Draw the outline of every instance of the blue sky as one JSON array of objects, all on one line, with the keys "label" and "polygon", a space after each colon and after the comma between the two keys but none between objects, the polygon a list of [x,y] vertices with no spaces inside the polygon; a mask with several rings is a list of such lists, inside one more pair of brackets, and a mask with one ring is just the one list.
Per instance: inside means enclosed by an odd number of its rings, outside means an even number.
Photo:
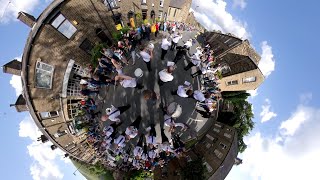
[{"label": "blue sky", "polygon": [[[320,89],[317,69],[320,64],[317,54],[320,50],[319,42],[320,22],[318,18],[320,14],[318,10],[320,2],[313,0],[295,2],[286,0],[280,1],[272,0],[264,1],[242,0],[194,0],[192,7],[195,11],[196,18],[208,29],[216,29],[226,32],[230,32],[240,37],[248,39],[262,57],[259,67],[266,76],[266,80],[258,89],[250,100],[253,104],[255,117],[256,127],[246,139],[249,148],[243,153],[239,155],[243,160],[243,164],[233,168],[227,178],[231,180],[238,179],[244,180],[297,179],[319,179],[316,168],[320,158],[320,143],[316,140],[320,135],[320,108],[319,95]],[[0,77],[1,89],[0,119],[4,124],[0,133],[1,141],[5,143],[0,150],[1,158],[5,162],[0,171],[4,179],[82,179],[79,173],[75,176],[71,174],[75,169],[71,164],[61,160],[62,153],[58,151],[51,151],[48,144],[40,145],[35,142],[35,138],[39,135],[28,113],[16,113],[15,108],[10,108],[9,104],[14,103],[17,97],[16,90],[19,91],[19,78],[6,74],[1,73]],[[4,14],[4,9],[7,5],[8,0],[0,0],[0,16],[4,15],[0,21],[0,64],[2,65],[14,58],[21,57],[28,33],[30,29],[22,23],[16,20],[17,9],[24,10],[37,17],[50,1],[30,0],[14,0],[15,7],[10,4]]]}]

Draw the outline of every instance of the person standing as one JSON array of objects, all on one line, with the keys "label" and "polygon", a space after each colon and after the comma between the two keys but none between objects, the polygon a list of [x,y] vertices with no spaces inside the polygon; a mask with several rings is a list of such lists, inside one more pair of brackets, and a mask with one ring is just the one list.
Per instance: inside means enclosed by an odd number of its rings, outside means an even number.
[{"label": "person standing", "polygon": [[156,23],[155,25],[156,29],[155,34],[155,36],[156,38],[159,32],[159,23]]},{"label": "person standing", "polygon": [[106,111],[106,115],[102,116],[101,119],[103,121],[107,121],[109,119],[112,121],[119,123],[122,121],[117,117],[121,114],[127,110],[132,106],[128,104],[129,105],[118,107],[117,109],[115,106],[111,105],[111,108],[107,108]]},{"label": "person standing", "polygon": [[143,47],[139,50],[141,50],[140,53],[141,56],[144,62],[146,63],[148,71],[150,72],[152,71],[151,66],[151,60],[153,57],[153,51],[147,50],[147,47]]},{"label": "person standing", "polygon": [[183,69],[186,71],[188,71],[191,67],[195,66],[199,67],[197,66],[200,66],[201,62],[201,60],[198,54],[194,54],[191,58],[191,62],[189,62],[189,64]]},{"label": "person standing", "polygon": [[177,47],[176,48],[177,52],[173,62],[176,64],[178,64],[176,63],[184,57],[187,57],[189,59],[191,58],[189,52],[188,48],[185,46],[179,46]]},{"label": "person standing", "polygon": [[192,90],[192,86],[190,82],[185,81],[184,85],[179,85],[177,90],[170,93],[173,95],[177,95],[184,98],[188,97],[192,97],[193,92]]},{"label": "person standing", "polygon": [[141,116],[138,116],[134,122],[132,123],[131,124],[131,125],[126,128],[125,132],[126,136],[126,140],[129,140],[136,137],[138,134],[138,132],[141,120],[142,119]]},{"label": "person standing", "polygon": [[170,45],[171,45],[171,42],[168,41],[168,37],[166,37],[162,39],[161,50],[162,48],[161,56],[161,60],[164,60],[165,55],[166,55]]},{"label": "person standing", "polygon": [[135,78],[129,77],[131,76],[122,75],[119,75],[115,76],[115,82],[118,82],[119,80],[119,84],[120,83],[122,87],[127,88],[129,87],[132,88],[142,89],[143,87],[142,85],[137,83],[137,79]]},{"label": "person standing", "polygon": [[167,63],[167,67],[168,68],[164,69],[158,73],[159,75],[159,82],[158,82],[161,87],[164,83],[172,81],[174,78],[172,74],[175,68],[174,65],[175,65],[174,62],[168,61]]},{"label": "person standing", "polygon": [[170,50],[174,50],[176,47],[179,41],[182,37],[183,36],[179,33],[178,33],[174,35],[173,34],[172,40],[172,44]]}]

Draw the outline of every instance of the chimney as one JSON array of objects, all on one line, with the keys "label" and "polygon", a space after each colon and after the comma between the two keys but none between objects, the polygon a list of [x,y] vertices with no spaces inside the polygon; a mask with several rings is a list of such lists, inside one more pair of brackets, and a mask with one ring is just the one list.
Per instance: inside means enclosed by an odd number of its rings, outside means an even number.
[{"label": "chimney", "polygon": [[3,67],[3,72],[6,73],[10,74],[15,75],[21,76],[21,71],[22,67],[21,69],[22,65],[21,62],[15,59],[13,60],[8,63],[4,65],[3,65],[2,69]]},{"label": "chimney", "polygon": [[27,13],[20,11],[18,14],[17,20],[18,19],[25,24],[31,28],[33,27],[36,22],[36,21],[35,17]]},{"label": "chimney", "polygon": [[17,112],[29,111],[28,110],[28,108],[26,104],[26,100],[24,98],[22,94],[20,94],[18,98],[15,103],[16,104],[10,104],[10,107],[14,106],[16,108]]}]

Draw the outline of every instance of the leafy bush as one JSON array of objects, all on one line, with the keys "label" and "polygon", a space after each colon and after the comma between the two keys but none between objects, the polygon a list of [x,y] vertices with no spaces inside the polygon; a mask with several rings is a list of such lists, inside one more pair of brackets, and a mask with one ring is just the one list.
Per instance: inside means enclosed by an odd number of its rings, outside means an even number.
[{"label": "leafy bush", "polygon": [[107,47],[107,45],[103,43],[98,43],[100,44],[96,44],[94,48],[91,51],[91,61],[92,65],[94,68],[98,66],[98,58],[101,58],[102,56],[102,52],[101,54],[102,49]]},{"label": "leafy bush", "polygon": [[153,179],[153,173],[148,171],[139,170],[137,171],[132,174],[131,175],[130,180],[144,180],[148,178],[151,179],[149,178]]},{"label": "leafy bush", "polygon": [[202,180],[206,178],[204,177],[205,171],[205,165],[203,163],[202,158],[197,158],[199,159],[188,162],[186,166],[182,169],[181,173],[183,177],[183,179],[188,180]]}]

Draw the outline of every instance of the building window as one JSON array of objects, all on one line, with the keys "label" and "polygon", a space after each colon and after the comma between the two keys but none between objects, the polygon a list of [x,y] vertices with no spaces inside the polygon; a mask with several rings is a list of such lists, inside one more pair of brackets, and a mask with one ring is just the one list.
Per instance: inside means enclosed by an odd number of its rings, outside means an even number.
[{"label": "building window", "polygon": [[82,43],[81,43],[79,47],[80,47],[80,49],[84,50],[84,51],[90,55],[91,55],[91,51],[93,48],[93,43],[91,43],[86,37]]},{"label": "building window", "polygon": [[41,112],[40,115],[41,119],[45,119],[52,118],[60,116],[59,115],[58,111],[51,111],[49,112]]},{"label": "building window", "polygon": [[229,86],[230,85],[237,85],[238,84],[238,80],[234,80],[230,81],[227,82],[225,83]]},{"label": "building window", "polygon": [[141,4],[147,4],[147,0],[141,0]]},{"label": "building window", "polygon": [[243,78],[243,83],[248,83],[255,82],[256,81],[256,77],[249,77],[247,78]]},{"label": "building window", "polygon": [[54,69],[53,66],[49,65],[45,63],[41,62],[38,61],[36,65],[36,87],[38,88],[42,88],[51,89],[52,87],[52,82]]},{"label": "building window", "polygon": [[223,155],[222,152],[220,152],[217,148],[216,150],[215,148],[214,153],[217,157],[221,159]]},{"label": "building window", "polygon": [[220,145],[222,149],[226,149],[228,147],[226,145],[221,142],[220,142],[219,146]]},{"label": "building window", "polygon": [[105,5],[108,9],[109,10],[116,8],[117,8],[117,4],[116,0],[104,0],[104,3]]},{"label": "building window", "polygon": [[173,17],[177,16],[176,15],[177,8],[176,10],[175,8]]},{"label": "building window", "polygon": [[227,133],[224,133],[224,136],[228,138],[231,138],[231,134]]},{"label": "building window", "polygon": [[160,5],[162,8],[164,4],[164,0],[160,0]]},{"label": "building window", "polygon": [[213,128],[213,132],[214,131],[218,133],[220,132],[220,130],[216,128]]},{"label": "building window", "polygon": [[158,17],[161,22],[162,18],[163,12],[161,11],[159,11],[159,16]]},{"label": "building window", "polygon": [[65,18],[62,14],[60,14],[53,20],[54,21],[50,24],[66,37],[69,39],[71,38],[71,37],[77,30],[71,23],[70,21]]}]

